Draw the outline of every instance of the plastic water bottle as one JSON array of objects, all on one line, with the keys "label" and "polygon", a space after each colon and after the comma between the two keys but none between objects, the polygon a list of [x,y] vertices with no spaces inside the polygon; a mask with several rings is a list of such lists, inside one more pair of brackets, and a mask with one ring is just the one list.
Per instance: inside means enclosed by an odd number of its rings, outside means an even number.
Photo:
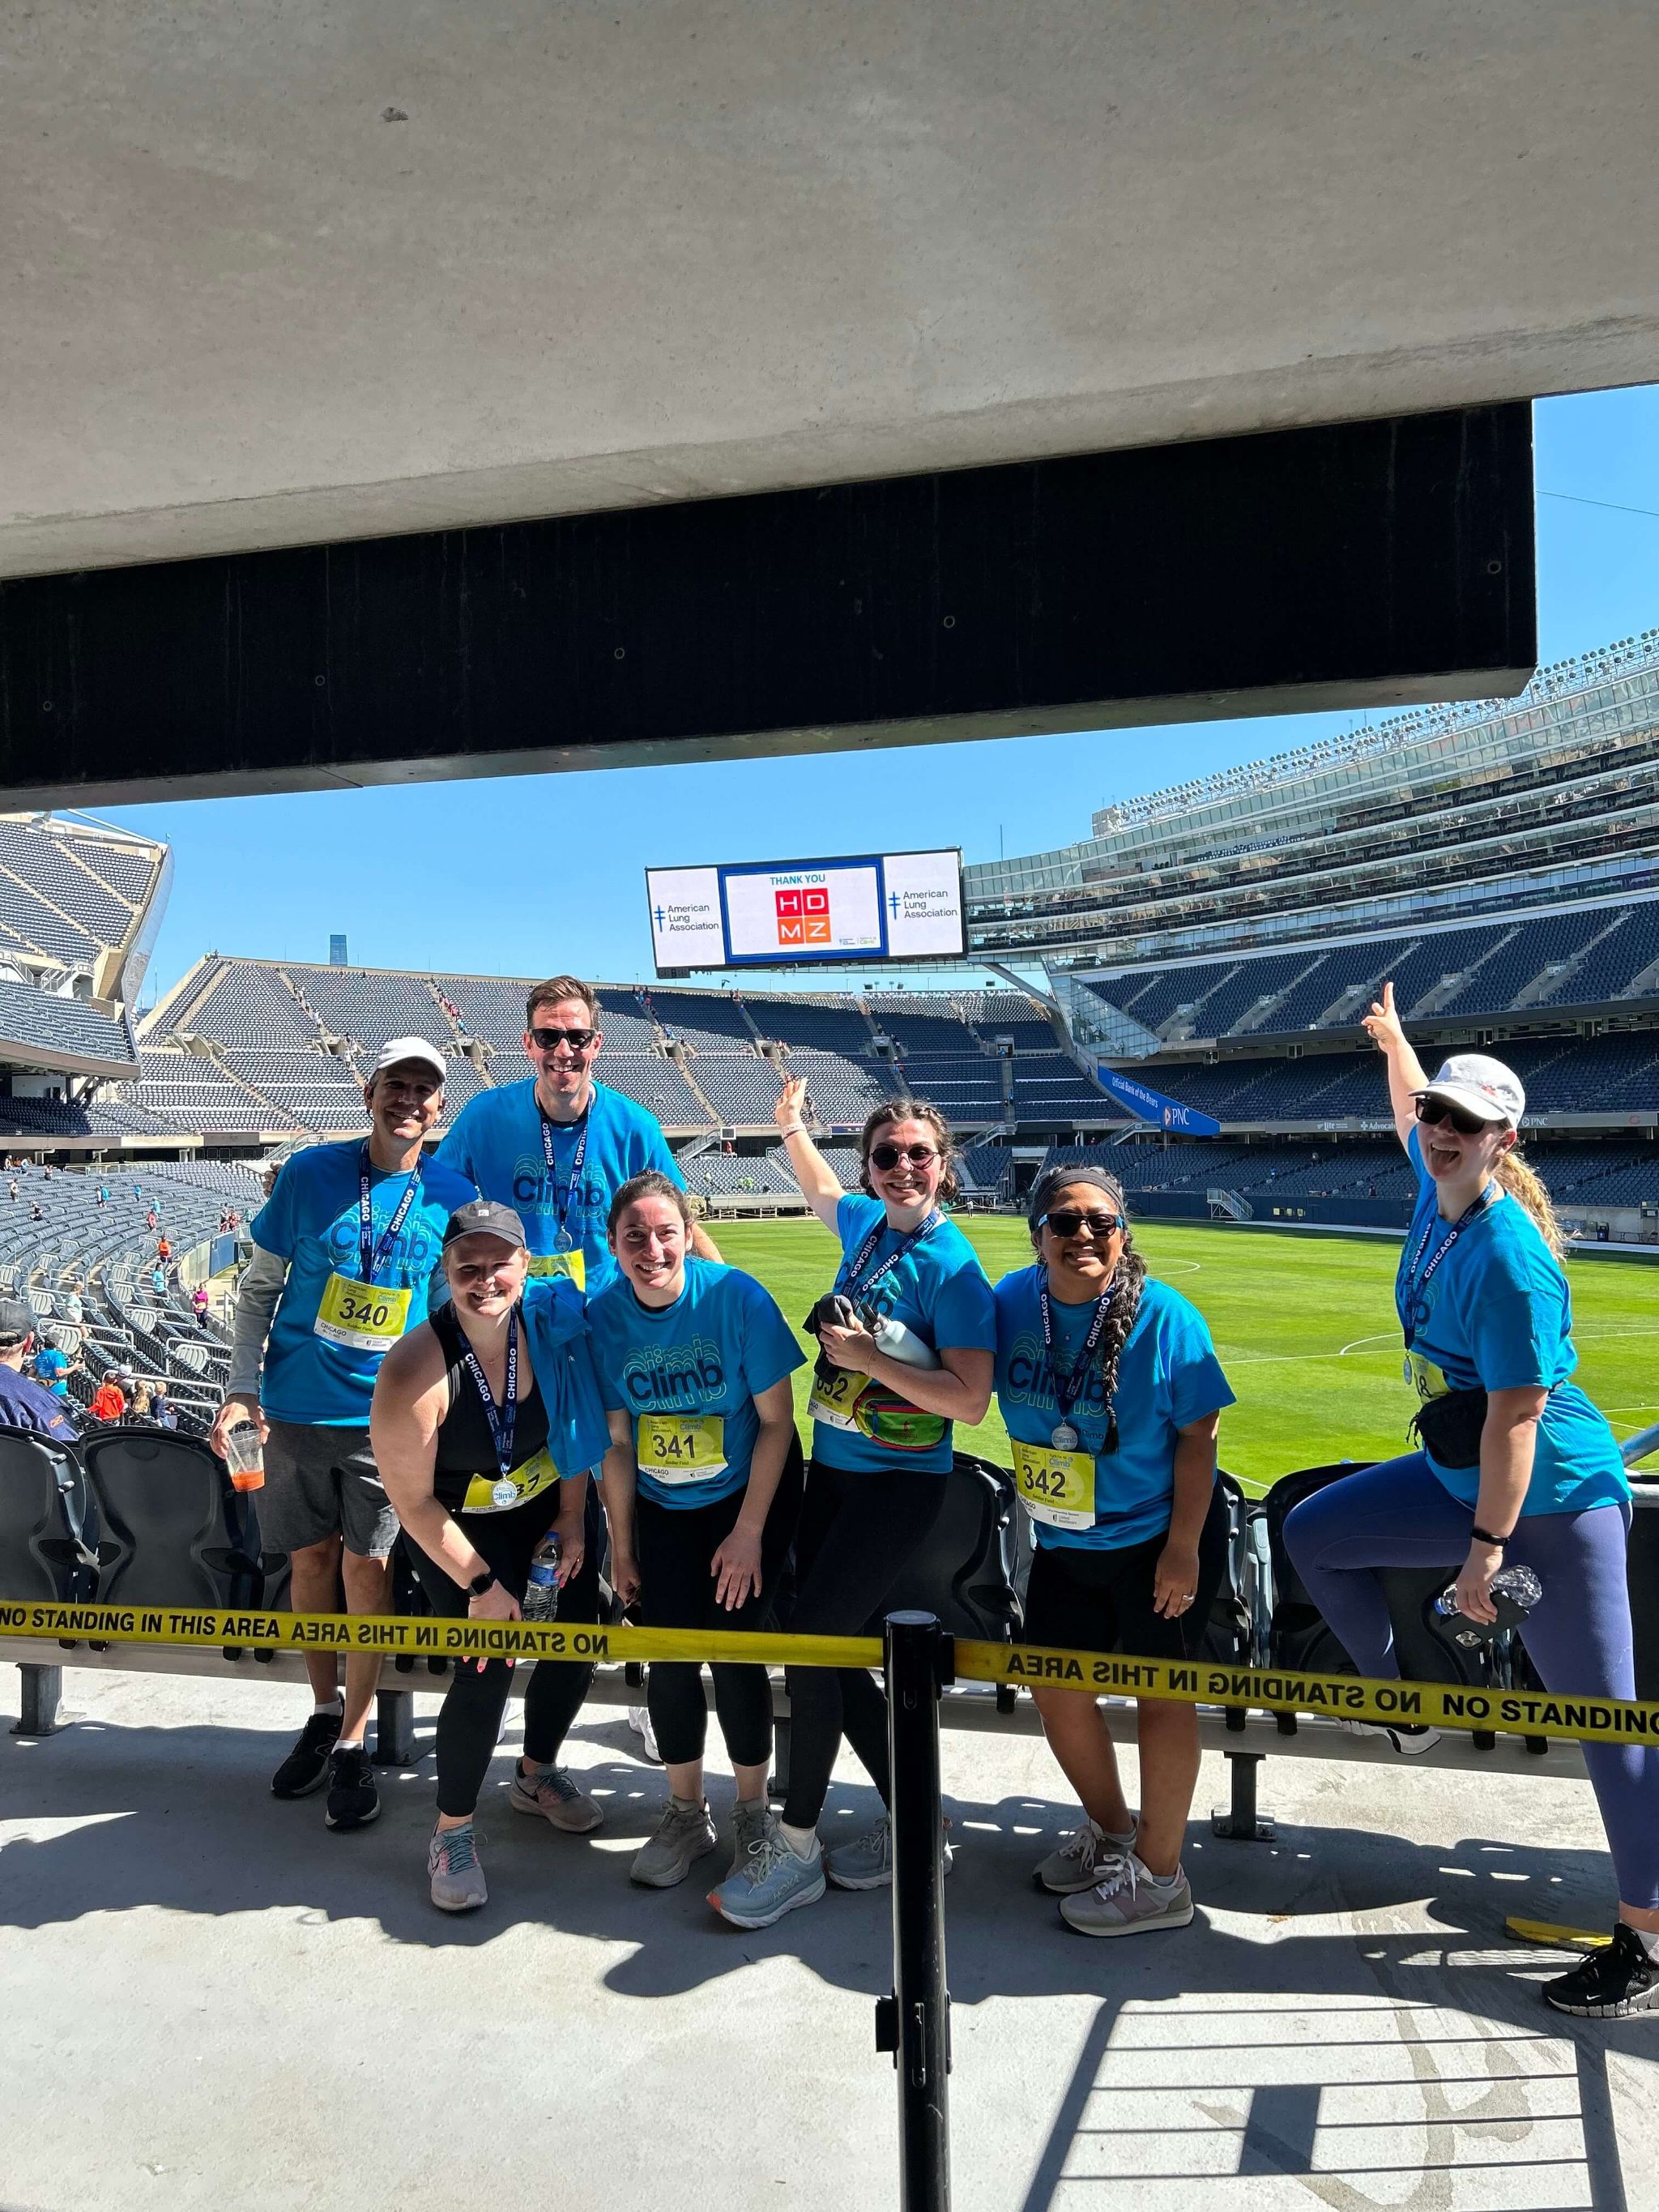
[{"label": "plastic water bottle", "polygon": [[527,1622],[545,1623],[556,1617],[559,1595],[557,1573],[561,1553],[560,1539],[550,1531],[539,1542],[531,1560],[526,1592],[521,1607],[521,1616]]},{"label": "plastic water bottle", "polygon": [[1451,1640],[1466,1648],[1496,1638],[1498,1635],[1520,1626],[1543,1595],[1541,1582],[1531,1568],[1519,1565],[1500,1570],[1489,1585],[1489,1595],[1498,1617],[1492,1623],[1475,1622],[1460,1615],[1455,1602],[1455,1584],[1448,1587],[1434,1601],[1433,1613],[1441,1619],[1459,1622]]},{"label": "plastic water bottle", "polygon": [[871,1333],[883,1353],[896,1361],[925,1370],[937,1370],[941,1364],[937,1352],[915,1333],[890,1314],[878,1316],[871,1326]]}]

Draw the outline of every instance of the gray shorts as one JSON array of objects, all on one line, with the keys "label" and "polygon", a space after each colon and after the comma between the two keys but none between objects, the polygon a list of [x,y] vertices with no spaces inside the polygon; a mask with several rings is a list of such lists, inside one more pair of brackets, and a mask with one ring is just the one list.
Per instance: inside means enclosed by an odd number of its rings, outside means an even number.
[{"label": "gray shorts", "polygon": [[269,1548],[291,1552],[342,1534],[346,1550],[358,1555],[380,1558],[389,1553],[398,1534],[398,1523],[373,1460],[368,1426],[294,1424],[271,1419],[264,1455],[265,1483],[257,1499],[261,1534]]}]

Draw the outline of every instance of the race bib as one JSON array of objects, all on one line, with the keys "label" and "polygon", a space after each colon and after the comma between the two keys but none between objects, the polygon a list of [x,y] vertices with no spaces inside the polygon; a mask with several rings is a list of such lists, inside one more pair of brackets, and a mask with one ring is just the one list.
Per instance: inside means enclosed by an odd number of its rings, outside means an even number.
[{"label": "race bib", "polygon": [[1448,1395],[1452,1388],[1442,1370],[1421,1354],[1413,1351],[1407,1352],[1403,1370],[1404,1378],[1422,1401],[1425,1401]]},{"label": "race bib", "polygon": [[854,1370],[837,1368],[815,1374],[808,1407],[809,1416],[840,1431],[855,1433],[862,1432],[854,1411],[860,1395],[870,1386],[871,1377]]},{"label": "race bib", "polygon": [[576,1248],[568,1252],[534,1255],[531,1257],[528,1273],[533,1277],[546,1279],[563,1277],[571,1280],[579,1290],[585,1291],[586,1282],[585,1254]]},{"label": "race bib", "polygon": [[1054,1527],[1074,1530],[1091,1528],[1095,1525],[1094,1496],[1095,1467],[1092,1455],[1085,1452],[1064,1450],[1013,1441],[1017,1493],[1031,1518]]},{"label": "race bib", "polygon": [[[475,1474],[470,1479],[461,1510],[468,1513],[489,1513],[511,1510],[559,1483],[559,1473],[545,1447],[504,1477],[490,1474]],[[495,1493],[498,1484],[504,1490],[510,1484],[514,1494],[504,1502],[498,1502]]]},{"label": "race bib", "polygon": [[723,1417],[650,1414],[639,1416],[636,1455],[638,1470],[665,1484],[700,1482],[720,1474],[726,1468]]},{"label": "race bib", "polygon": [[325,1285],[313,1328],[316,1334],[333,1343],[360,1351],[383,1352],[404,1334],[412,1293],[410,1289],[379,1288],[334,1273]]}]

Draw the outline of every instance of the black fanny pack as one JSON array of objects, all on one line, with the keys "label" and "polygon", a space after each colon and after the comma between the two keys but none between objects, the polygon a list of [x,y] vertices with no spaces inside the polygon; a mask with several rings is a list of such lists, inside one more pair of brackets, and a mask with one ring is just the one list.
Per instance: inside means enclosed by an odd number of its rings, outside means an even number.
[{"label": "black fanny pack", "polygon": [[1424,1401],[1410,1424],[1423,1449],[1441,1465],[1454,1471],[1479,1467],[1480,1440],[1487,1413],[1488,1398],[1485,1389],[1474,1389],[1451,1391]]}]

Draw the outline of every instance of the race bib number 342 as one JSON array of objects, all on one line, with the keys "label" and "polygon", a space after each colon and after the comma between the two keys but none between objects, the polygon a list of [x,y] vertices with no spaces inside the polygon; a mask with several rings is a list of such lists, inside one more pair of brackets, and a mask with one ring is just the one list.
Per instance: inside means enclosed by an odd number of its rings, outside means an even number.
[{"label": "race bib number 342", "polygon": [[378,1287],[333,1273],[325,1286],[313,1326],[315,1334],[343,1347],[382,1352],[405,1332],[412,1292],[410,1289]]},{"label": "race bib number 342", "polygon": [[1013,1443],[1016,1484],[1022,1504],[1033,1519],[1057,1528],[1075,1530],[1090,1528],[1095,1524],[1094,1494],[1095,1466],[1092,1456],[1085,1452],[1066,1451],[1017,1442]]}]

